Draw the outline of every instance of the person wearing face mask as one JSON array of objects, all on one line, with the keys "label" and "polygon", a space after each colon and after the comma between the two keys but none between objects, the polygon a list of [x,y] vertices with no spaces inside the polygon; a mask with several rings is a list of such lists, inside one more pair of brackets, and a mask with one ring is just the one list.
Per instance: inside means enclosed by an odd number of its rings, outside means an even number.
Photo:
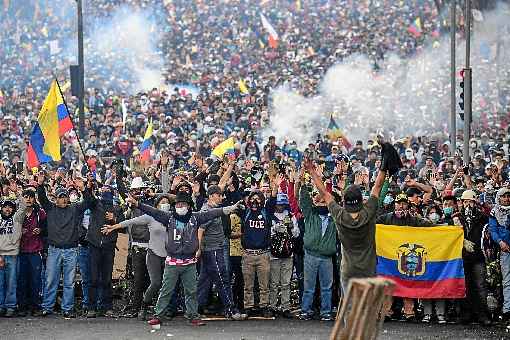
[{"label": "person wearing face mask", "polygon": [[[161,288],[163,272],[165,265],[165,260],[166,254],[165,243],[166,227],[149,215],[145,214],[113,225],[106,225],[100,230],[104,235],[108,235],[118,229],[126,229],[129,235],[133,226],[145,226],[149,231],[150,235],[146,259],[146,264],[150,279],[150,284],[143,296],[142,305],[138,314],[139,319],[145,321],[147,313],[147,307],[152,301]],[[156,208],[163,211],[168,212],[171,210],[171,203],[176,197],[172,195],[161,195],[156,201]]]},{"label": "person wearing face mask", "polygon": [[[223,249],[225,241],[224,224],[222,217],[217,217],[200,226],[198,230],[199,249],[201,250],[201,254],[200,273],[198,283],[198,300],[199,310],[203,309],[207,305],[211,284],[215,284],[219,293],[220,298],[224,307],[224,314],[228,319],[237,320],[242,320],[246,318],[246,315],[239,312],[234,305],[232,297],[232,292]],[[207,189],[208,199],[200,211],[207,211],[221,206],[223,202],[223,191],[221,187],[217,185],[209,185]]]},{"label": "person wearing face mask", "polygon": [[128,200],[129,204],[145,213],[164,225],[166,229],[166,234],[162,236],[165,240],[166,255],[162,286],[159,294],[154,316],[149,322],[150,325],[161,325],[161,317],[169,303],[178,279],[181,279],[184,288],[186,308],[186,316],[194,327],[204,325],[198,314],[196,268],[196,264],[201,255],[198,237],[198,229],[200,225],[224,214],[228,215],[234,212],[239,208],[239,204],[222,208],[217,208],[202,212],[195,212],[191,211],[192,203],[191,196],[182,192],[178,192],[175,198],[174,211],[164,211],[139,202],[135,197],[129,196]]},{"label": "person wearing face mask", "polygon": [[443,223],[447,224],[448,225],[454,225],[453,217],[454,215],[457,211],[457,198],[452,195],[448,195],[443,197],[442,209],[443,211]]},{"label": "person wearing face mask", "polygon": [[310,198],[309,187],[303,184],[305,173],[305,167],[302,166],[295,190],[299,192],[299,206],[304,216],[304,221],[305,227],[303,236],[304,258],[304,285],[302,302],[299,317],[302,320],[311,320],[313,316],[312,306],[315,292],[317,275],[319,275],[319,279],[321,294],[320,318],[324,321],[328,321],[333,320],[331,313],[332,309],[331,305],[332,297],[333,273],[333,257],[336,252],[336,231],[334,219],[330,215],[325,201],[323,195],[316,191]]},{"label": "person wearing face mask", "polygon": [[463,323],[467,323],[471,322],[473,318],[477,316],[479,321],[482,325],[487,326],[491,324],[488,315],[486,278],[487,274],[486,270],[485,259],[481,246],[481,242],[483,230],[488,221],[488,216],[479,208],[477,200],[476,193],[472,190],[465,190],[461,197],[462,207],[460,211],[454,215],[454,219],[458,218],[460,223],[464,230],[464,247],[463,251],[464,271],[466,283],[466,298],[463,302],[462,307],[462,319]]},{"label": "person wearing face mask", "polygon": [[116,232],[106,235],[101,231],[104,225],[111,225],[123,219],[123,215],[121,210],[118,206],[114,205],[112,188],[107,186],[103,186],[100,191],[100,198],[94,196],[89,206],[90,211],[89,224],[86,235],[86,240],[88,244],[90,277],[88,293],[89,303],[87,317],[92,318],[96,317],[98,312],[101,315],[113,316],[112,283],[112,276],[114,259],[118,233]]},{"label": "person wearing face mask", "polygon": [[[428,227],[433,226],[432,222],[415,215],[410,208],[410,203],[406,194],[405,193],[401,193],[396,196],[395,200],[394,211],[380,216],[376,220],[377,224],[393,225],[398,226],[421,227]],[[391,318],[396,319],[401,315],[404,321],[414,321],[414,300],[407,298],[399,299],[401,298],[395,298],[391,307]],[[390,308],[389,303],[386,308]]]},{"label": "person wearing face mask", "polygon": [[491,237],[500,247],[500,266],[502,275],[503,303],[503,321],[508,324],[510,321],[510,189],[503,187],[497,191],[496,198],[496,203],[490,214],[489,221],[489,225]]},{"label": "person wearing face mask", "polygon": [[16,204],[13,200],[7,199],[1,203],[0,214],[0,316],[11,317],[15,316],[15,312],[17,303],[17,275],[18,257],[20,246],[20,241],[22,234],[22,227],[23,219],[26,213],[27,206],[23,202],[17,212]]}]

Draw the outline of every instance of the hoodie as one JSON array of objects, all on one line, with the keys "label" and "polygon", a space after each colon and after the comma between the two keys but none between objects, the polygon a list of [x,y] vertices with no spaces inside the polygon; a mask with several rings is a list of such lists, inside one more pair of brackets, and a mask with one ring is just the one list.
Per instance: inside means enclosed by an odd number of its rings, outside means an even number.
[{"label": "hoodie", "polygon": [[20,203],[20,207],[13,215],[9,217],[5,217],[0,214],[0,255],[18,255],[19,253],[22,230],[23,219],[26,211],[26,206],[24,203]]},{"label": "hoodie", "polygon": [[376,216],[378,205],[378,198],[371,196],[361,209],[357,219],[353,219],[349,213],[337,203],[333,201],[327,206],[335,222],[338,235],[342,248],[342,261],[341,265],[342,279],[347,281],[352,278],[372,277],[376,275],[376,250],[375,246]]}]

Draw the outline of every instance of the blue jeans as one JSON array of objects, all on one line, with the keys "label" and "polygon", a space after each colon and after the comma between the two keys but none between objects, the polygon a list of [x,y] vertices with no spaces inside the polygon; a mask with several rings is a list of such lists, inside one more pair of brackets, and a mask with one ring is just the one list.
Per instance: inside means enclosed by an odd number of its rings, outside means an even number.
[{"label": "blue jeans", "polygon": [[78,253],[78,247],[66,249],[58,248],[50,245],[48,249],[48,255],[46,267],[46,286],[42,305],[42,309],[47,311],[52,312],[56,300],[57,290],[59,285],[61,270],[63,273],[63,296],[61,309],[65,312],[69,312],[73,310],[74,306],[74,283]]},{"label": "blue jeans", "polygon": [[503,313],[510,312],[510,253],[501,251],[500,256],[500,262],[502,277],[502,284],[504,300],[503,307]]},{"label": "blue jeans", "polygon": [[211,283],[214,283],[218,291],[226,313],[235,313],[236,311],[232,310],[233,308],[232,294],[229,277],[226,271],[226,267],[224,261],[224,255],[223,250],[212,250],[202,252],[201,260],[200,273],[198,283],[198,305],[203,308],[207,305]]},{"label": "blue jeans", "polygon": [[18,302],[18,308],[23,311],[30,310],[35,310],[39,308],[40,300],[41,277],[42,261],[42,256],[38,253],[21,253],[18,257],[18,288],[17,292]]},{"label": "blue jeans", "polygon": [[328,257],[318,257],[305,253],[304,260],[304,287],[302,304],[301,309],[302,313],[313,314],[312,307],[314,296],[317,273],[319,276],[321,299],[320,315],[326,315],[331,313],[332,283],[333,285],[333,267],[332,258]]},{"label": "blue jeans", "polygon": [[17,302],[16,298],[17,280],[17,255],[3,255],[4,262],[4,266],[0,268],[0,309],[15,310]]},{"label": "blue jeans", "polygon": [[78,265],[80,273],[82,288],[82,297],[83,295],[82,304],[82,308],[87,309],[89,308],[89,290],[90,278],[89,255],[89,247],[80,245],[78,248]]}]

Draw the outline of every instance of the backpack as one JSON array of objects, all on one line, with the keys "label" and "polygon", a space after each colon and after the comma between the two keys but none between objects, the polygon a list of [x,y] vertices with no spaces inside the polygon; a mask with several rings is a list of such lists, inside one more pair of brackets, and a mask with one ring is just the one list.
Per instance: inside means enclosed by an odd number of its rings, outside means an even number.
[{"label": "backpack", "polygon": [[270,242],[271,246],[271,253],[273,257],[280,258],[289,258],[293,253],[294,247],[291,230],[292,226],[292,222],[290,220],[290,216],[288,216],[282,221],[277,221],[286,225],[285,231],[276,231],[275,233],[271,233],[271,238]]}]

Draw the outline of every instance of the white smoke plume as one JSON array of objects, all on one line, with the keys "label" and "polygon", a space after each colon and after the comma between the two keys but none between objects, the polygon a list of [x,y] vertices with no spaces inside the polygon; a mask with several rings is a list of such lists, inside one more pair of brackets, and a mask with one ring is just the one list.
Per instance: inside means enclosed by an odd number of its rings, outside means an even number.
[{"label": "white smoke plume", "polygon": [[[318,95],[314,97],[304,97],[288,86],[283,86],[274,90],[271,99],[271,122],[264,132],[264,137],[275,135],[278,141],[295,140],[303,146],[312,141],[318,133],[325,133],[331,112],[349,140],[366,138],[372,133],[383,130],[388,134],[397,137],[402,137],[408,134],[419,135],[441,134],[448,131],[450,104],[450,40],[448,34],[436,41],[432,40],[412,57],[405,59],[390,54],[385,56],[385,60],[380,64],[381,70],[376,74],[373,69],[373,63],[364,55],[353,55],[328,69],[320,84]],[[474,31],[472,40],[473,94],[473,110],[475,124],[482,113],[490,113],[497,110],[497,79],[504,76],[504,56],[496,52],[502,27],[507,27],[509,15],[508,7],[499,6],[496,10],[484,15],[484,22],[474,22]],[[457,71],[464,67],[464,51],[465,45],[459,36],[457,50]],[[457,127],[462,128],[462,122],[458,119]],[[492,105],[488,105],[487,100],[482,97],[491,99]],[[457,97],[461,93],[458,86]],[[461,82],[458,77],[457,86]]]}]

